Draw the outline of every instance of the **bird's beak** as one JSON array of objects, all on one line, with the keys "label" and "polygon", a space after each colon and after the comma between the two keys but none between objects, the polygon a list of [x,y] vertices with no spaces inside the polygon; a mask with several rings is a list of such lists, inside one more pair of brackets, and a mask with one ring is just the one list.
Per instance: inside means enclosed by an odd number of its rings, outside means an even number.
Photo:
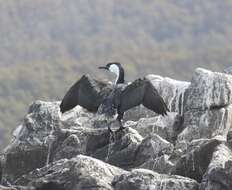
[{"label": "bird's beak", "polygon": [[107,70],[109,69],[105,66],[101,66],[97,68],[99,69],[103,69]]}]

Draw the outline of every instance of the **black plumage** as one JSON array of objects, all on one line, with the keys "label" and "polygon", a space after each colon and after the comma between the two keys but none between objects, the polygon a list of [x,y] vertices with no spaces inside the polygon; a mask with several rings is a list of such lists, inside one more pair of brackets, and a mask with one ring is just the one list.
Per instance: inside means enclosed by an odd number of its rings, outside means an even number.
[{"label": "black plumage", "polygon": [[82,106],[91,112],[96,112],[110,116],[114,115],[116,112],[118,115],[117,119],[120,124],[120,128],[123,128],[121,121],[125,112],[133,107],[143,104],[144,106],[158,114],[167,115],[168,109],[163,99],[155,88],[148,79],[138,79],[128,85],[123,83],[124,81],[124,72],[122,66],[118,63],[110,63],[105,67],[100,67],[101,69],[105,69],[114,72],[118,75],[117,79],[115,84],[109,84],[93,79],[89,75],[85,75],[70,88],[67,93],[64,97],[60,105],[60,109],[62,113],[63,113],[73,108],[78,105]]},{"label": "black plumage", "polygon": [[63,113],[73,108],[78,105],[79,105],[87,109],[88,111],[93,112],[97,112],[98,108],[102,102],[105,96],[107,96],[112,90],[109,85],[100,81],[93,79],[88,75],[85,75],[81,77],[81,79],[76,82],[68,91],[64,97],[60,105],[60,111]]}]

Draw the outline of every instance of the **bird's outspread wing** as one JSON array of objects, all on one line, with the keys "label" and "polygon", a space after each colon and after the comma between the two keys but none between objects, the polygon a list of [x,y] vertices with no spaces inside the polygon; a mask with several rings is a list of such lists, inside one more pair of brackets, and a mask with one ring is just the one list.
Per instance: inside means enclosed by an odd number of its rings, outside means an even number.
[{"label": "bird's outspread wing", "polygon": [[131,108],[139,105],[142,104],[149,109],[157,113],[162,115],[166,115],[169,110],[168,109],[163,99],[159,94],[158,92],[148,79],[137,79],[132,83],[125,88],[121,95],[121,100],[119,108],[119,112],[123,113],[124,112]]},{"label": "bird's outspread wing", "polygon": [[85,108],[89,111],[93,112],[97,112],[98,108],[102,101],[104,97],[104,92],[103,94],[102,90],[107,87],[107,84],[93,79],[88,75],[83,75],[81,79],[76,82],[68,91],[64,97],[60,105],[60,109],[62,113],[63,113],[73,108],[78,105],[79,105]]}]

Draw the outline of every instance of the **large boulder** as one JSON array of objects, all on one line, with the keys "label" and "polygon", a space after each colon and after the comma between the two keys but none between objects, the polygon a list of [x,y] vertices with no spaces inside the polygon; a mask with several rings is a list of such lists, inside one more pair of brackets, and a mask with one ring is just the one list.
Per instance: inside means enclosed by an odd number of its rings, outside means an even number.
[{"label": "large boulder", "polygon": [[173,169],[175,166],[171,159],[172,157],[169,155],[165,154],[157,157],[154,157],[149,159],[141,165],[138,167],[141,168],[147,169],[163,174],[170,174]]},{"label": "large boulder", "polygon": [[172,174],[179,175],[192,178],[200,182],[209,165],[213,155],[214,151],[218,145],[222,143],[223,142],[217,139],[201,139],[196,142],[192,142],[192,145],[189,145],[189,147],[187,147],[187,151],[178,161],[172,171]]},{"label": "large boulder", "polygon": [[7,181],[11,182],[12,183],[19,177],[37,168],[40,168],[46,165],[47,155],[47,151],[46,147],[40,146],[35,146],[30,148],[28,147],[23,148],[22,146],[18,147],[13,151],[8,152],[5,156],[5,160],[3,173],[3,177],[7,179]]},{"label": "large boulder", "polygon": [[[38,190],[33,187],[18,186],[11,186],[9,187],[0,185],[0,190]],[[57,189],[55,190],[59,190],[61,189]]]},{"label": "large boulder", "polygon": [[212,158],[205,174],[204,175],[203,179],[200,186],[200,190],[228,190],[232,189],[232,152],[231,147],[230,147],[225,144],[220,144],[215,150],[212,156]]},{"label": "large boulder", "polygon": [[17,180],[17,185],[30,186],[36,187],[38,189],[45,190],[47,186],[51,189],[58,189],[56,188],[63,189],[71,190],[78,189],[109,190],[113,190],[112,186],[112,182],[115,176],[121,175],[128,172],[121,169],[105,163],[99,160],[86,156],[82,155],[78,155],[78,156],[71,159],[62,159],[40,169],[35,170],[28,174],[23,176]]},{"label": "large boulder", "polygon": [[[101,128],[95,126],[97,118],[92,118],[92,124],[81,126],[87,122],[75,124],[74,120],[78,119],[68,115],[76,111],[71,112],[62,118],[59,113],[59,102],[49,103],[37,101],[29,107],[29,112],[25,117],[24,121],[14,132],[15,137],[11,145],[6,148],[4,152],[4,158],[5,162],[4,169],[4,178],[12,184],[19,177],[33,170],[44,166],[51,162],[65,158],[70,159],[80,154],[91,155],[102,160],[120,167],[127,168],[132,167],[133,162],[136,149],[143,139],[135,130],[128,128],[121,132],[116,133],[115,139],[113,142],[110,138],[110,134],[107,128],[109,126],[103,124]],[[82,113],[78,107],[76,116],[87,117],[84,110]],[[119,127],[112,123],[111,127],[115,132]]]},{"label": "large boulder", "polygon": [[226,137],[232,125],[232,105],[229,105],[228,107],[217,109],[201,111],[202,110],[193,110],[185,112],[184,117],[184,129],[178,137],[179,142],[180,141],[184,140],[186,141],[190,141],[194,139],[208,138],[212,138],[218,136],[223,136],[226,140]]},{"label": "large boulder", "polygon": [[41,168],[46,164],[49,147],[48,138],[54,129],[58,127],[59,121],[59,115],[58,102],[49,102],[35,101],[29,108],[28,114],[25,117],[22,124],[16,128],[16,129],[13,133],[14,138],[12,139],[12,143],[4,149],[4,155],[3,153],[4,161],[4,169],[3,176],[8,181],[12,182],[19,177],[37,168]]},{"label": "large boulder", "polygon": [[205,69],[199,68],[197,68],[193,76],[191,81],[191,85],[189,87],[186,91],[185,101],[184,106],[184,111],[192,110],[196,109],[200,110],[213,109],[218,108],[225,107],[232,103],[232,99],[231,95],[232,89],[232,76],[222,73],[213,72]]},{"label": "large boulder", "polygon": [[185,128],[178,138],[179,141],[183,140],[190,141],[194,139],[207,138],[212,138],[218,136],[222,136],[226,138],[228,132],[231,126],[232,122],[232,108],[231,104],[232,100],[232,76],[226,74],[209,71],[204,69],[198,68],[195,72],[193,76],[191,81],[191,85],[187,88],[185,92],[184,107],[184,119],[183,128]]},{"label": "large boulder", "polygon": [[142,118],[138,121],[133,123],[131,122],[127,122],[126,124],[131,127],[135,129],[144,137],[146,137],[152,134],[156,134],[170,142],[174,143],[176,140],[179,133],[181,132],[183,128],[182,127],[184,121],[182,116],[177,113],[173,112],[169,112],[167,116],[159,116],[147,118]]},{"label": "large boulder", "polygon": [[95,151],[92,155],[93,157],[106,161],[106,162],[119,167],[126,169],[128,169],[134,166],[134,158],[135,160],[136,151],[143,139],[143,138],[138,132],[133,129],[129,128],[128,128],[123,131],[119,132],[116,133],[115,140],[110,142],[108,145],[98,149],[95,149]]},{"label": "large boulder", "polygon": [[173,150],[173,145],[164,139],[159,136],[155,134],[153,134],[144,139],[138,147],[136,151],[135,159],[135,163],[137,166],[141,165],[151,158],[156,158],[164,154],[171,154]]},{"label": "large boulder", "polygon": [[143,169],[135,169],[130,172],[131,173],[126,173],[119,176],[115,177],[113,184],[115,190],[144,190],[148,189],[155,190],[161,190],[159,189],[166,190],[198,190],[198,184],[196,181],[189,178],[182,177],[178,176],[172,176],[163,174],[159,174],[155,172],[149,170]]}]

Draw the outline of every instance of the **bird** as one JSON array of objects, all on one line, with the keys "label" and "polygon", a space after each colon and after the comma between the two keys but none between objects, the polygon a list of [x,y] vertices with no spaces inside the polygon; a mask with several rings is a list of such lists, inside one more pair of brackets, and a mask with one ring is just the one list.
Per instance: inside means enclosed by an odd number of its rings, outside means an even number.
[{"label": "bird", "polygon": [[[139,78],[129,84],[125,83],[124,76],[124,68],[120,63],[116,62],[111,62],[97,68],[102,69],[113,73],[117,76],[113,84],[108,83],[98,80],[94,79],[88,75],[84,75],[75,83],[71,87],[67,92],[63,98],[60,105],[60,110],[62,114],[72,109],[78,105],[86,109],[90,112],[105,114],[108,118],[117,115],[117,120],[119,124],[119,130],[123,130],[125,128],[122,123],[122,120],[125,112],[130,109],[141,104],[147,108],[163,116],[165,116],[169,110],[166,104],[163,99],[159,94],[157,90],[147,78]],[[108,128],[111,133],[112,131],[109,126]]]}]

